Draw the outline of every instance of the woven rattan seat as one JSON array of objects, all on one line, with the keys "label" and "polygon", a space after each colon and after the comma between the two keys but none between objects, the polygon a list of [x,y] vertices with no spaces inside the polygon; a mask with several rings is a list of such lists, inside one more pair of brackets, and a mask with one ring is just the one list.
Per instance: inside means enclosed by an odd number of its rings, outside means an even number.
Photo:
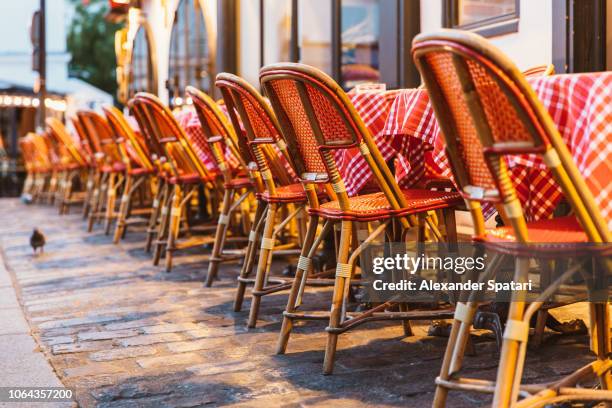
[{"label": "woven rattan seat", "polygon": [[235,189],[251,187],[253,183],[252,183],[250,179],[246,177],[239,177],[231,180],[228,183],[224,183],[224,188],[235,188]]},{"label": "woven rattan seat", "polygon": [[[266,202],[287,203],[303,203],[307,202],[307,196],[303,186],[299,183],[282,186],[277,187],[274,194],[272,194],[268,191],[257,195]],[[326,197],[326,193],[321,187],[318,191],[318,196],[322,199]]]},{"label": "woven rattan seat", "polygon": [[358,221],[377,221],[412,213],[416,211],[425,211],[448,207],[450,205],[459,205],[464,201],[458,193],[430,191],[417,189],[412,190],[402,190],[408,206],[400,210],[394,210],[389,203],[383,192],[381,192],[357,196],[349,198],[350,210],[341,210],[339,201],[334,200],[321,205],[319,209],[313,209],[309,210],[309,214],[315,214],[333,219],[342,219]]}]

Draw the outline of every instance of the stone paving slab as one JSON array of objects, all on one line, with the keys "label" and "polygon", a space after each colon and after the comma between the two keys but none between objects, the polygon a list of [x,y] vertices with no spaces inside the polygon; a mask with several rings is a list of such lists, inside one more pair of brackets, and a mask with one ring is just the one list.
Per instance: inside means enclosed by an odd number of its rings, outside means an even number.
[{"label": "stone paving slab", "polygon": [[[415,336],[406,339],[399,324],[374,324],[360,328],[340,337],[336,369],[333,376],[321,376],[325,340],[324,323],[297,324],[285,356],[274,355],[274,351],[286,294],[278,294],[263,299],[258,329],[245,329],[249,305],[248,296],[242,312],[232,312],[237,264],[224,265],[220,271],[221,280],[212,288],[204,288],[202,283],[207,267],[205,249],[177,256],[173,272],[169,274],[151,265],[150,256],[142,251],[143,232],[129,231],[126,240],[117,245],[97,227],[92,234],[85,233],[85,223],[77,213],[59,217],[55,208],[44,206],[26,206],[15,200],[0,200],[0,244],[8,266],[16,278],[20,294],[34,337],[65,385],[77,389],[78,404],[84,407],[170,407],[215,406],[257,407],[350,407],[383,406],[422,407],[431,405],[434,386],[446,340],[426,336],[428,321],[414,325]],[[589,341],[584,336],[552,338],[553,343],[531,355],[524,377],[531,381],[549,381],[565,374],[584,362]],[[475,338],[477,354],[465,358],[466,370],[479,378],[494,379],[496,369],[496,348],[490,336],[483,334]],[[488,396],[453,393],[449,407],[473,407],[487,404]],[[47,235],[45,253],[34,258],[27,242],[33,227],[38,227]],[[321,309],[327,308],[331,292],[324,289],[306,295],[305,302]]]},{"label": "stone paving slab", "polygon": [[[30,327],[23,315],[23,311],[17,300],[10,276],[4,265],[4,259],[0,250],[0,386],[5,387],[61,387],[62,385],[37,344],[30,334]],[[32,407],[31,403],[0,403],[0,407],[15,408],[21,408]],[[45,403],[44,406],[50,408],[67,408],[74,405],[68,402],[57,402],[55,403]]]}]

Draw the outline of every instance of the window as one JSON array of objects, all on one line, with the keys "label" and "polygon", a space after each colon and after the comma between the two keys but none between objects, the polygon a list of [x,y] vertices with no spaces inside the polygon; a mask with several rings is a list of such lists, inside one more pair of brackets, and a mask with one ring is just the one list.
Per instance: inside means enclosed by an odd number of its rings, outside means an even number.
[{"label": "window", "polygon": [[211,93],[211,79],[212,65],[207,30],[207,26],[199,0],[182,0],[176,10],[171,34],[169,60],[169,74],[166,86],[169,91],[170,103],[173,107],[183,105],[185,87],[191,85],[207,93]]},{"label": "window", "polygon": [[380,0],[343,0],[341,4],[341,85],[346,89],[352,88],[360,83],[380,81],[379,49],[380,29]]},{"label": "window", "polygon": [[152,48],[149,37],[148,31],[145,25],[141,25],[138,29],[132,45],[129,84],[129,99],[138,92],[144,91],[157,94],[157,82],[154,62],[152,60]]},{"label": "window", "polygon": [[300,62],[316,67],[331,75],[333,75],[332,24],[332,0],[299,0],[298,7],[298,34],[299,58]]},{"label": "window", "polygon": [[444,20],[446,27],[457,28],[474,31],[485,36],[494,36],[518,31],[519,11],[519,4],[520,0],[445,0],[445,13]]},{"label": "window", "polygon": [[416,86],[420,80],[409,54],[402,51],[408,47],[415,35],[420,32],[419,2],[415,0],[277,0],[260,0],[261,36],[261,65],[291,61],[307,64],[319,68],[331,76],[347,90],[363,82],[385,82],[389,88]]},{"label": "window", "polygon": [[267,65],[272,63],[292,61],[292,0],[262,0],[262,35],[263,52],[262,57],[262,65]]}]

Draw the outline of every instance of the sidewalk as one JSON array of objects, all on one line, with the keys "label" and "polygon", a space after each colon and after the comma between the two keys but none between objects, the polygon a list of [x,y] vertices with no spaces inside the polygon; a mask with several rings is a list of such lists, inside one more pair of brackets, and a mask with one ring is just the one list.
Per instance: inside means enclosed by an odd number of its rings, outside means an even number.
[{"label": "sidewalk", "polygon": [[[203,288],[206,266],[206,250],[185,251],[178,256],[172,274],[151,265],[150,255],[143,252],[144,233],[132,230],[118,246],[97,227],[91,234],[86,232],[82,216],[74,210],[69,215],[59,216],[55,207],[40,205],[26,206],[15,200],[0,200],[0,247],[20,289],[21,297],[32,331],[61,380],[67,387],[75,388],[79,406],[101,408],[227,406],[256,407],[423,407],[432,405],[434,385],[447,339],[427,336],[428,321],[419,322],[413,325],[415,336],[405,337],[400,323],[379,323],[366,325],[341,336],[334,375],[324,377],[321,373],[326,340],[325,321],[297,325],[285,356],[275,355],[281,314],[286,302],[286,293],[265,297],[256,330],[245,328],[250,303],[248,296],[241,313],[232,311],[239,264],[224,264],[213,288]],[[529,382],[551,381],[571,371],[589,359],[587,336],[553,337],[548,345],[529,355],[524,377]],[[5,361],[14,367],[0,370],[22,376],[14,379],[18,385],[35,374],[52,373],[42,354],[32,352],[35,346],[22,315],[19,320],[10,316],[11,332],[23,338],[10,342],[12,359],[35,357],[44,368],[27,368],[18,361]],[[497,365],[496,344],[488,333],[481,332],[474,336],[477,353],[464,359],[466,370],[479,378],[495,379]],[[308,290],[304,302],[310,308],[328,309],[331,289]],[[453,393],[453,407],[484,406],[490,397],[477,394]],[[40,228],[48,239],[44,254],[33,258],[28,239],[34,227]],[[13,297],[5,308],[15,314],[20,311]],[[12,294],[11,282],[4,275],[2,288]],[[38,384],[51,385],[43,377]]]},{"label": "sidewalk", "polygon": [[[21,307],[18,302],[9,272],[6,269],[3,257],[0,250],[0,323],[0,345],[0,387],[59,387],[63,386],[44,355],[32,337],[29,326],[23,314]],[[64,402],[65,403],[38,403],[37,406],[59,408],[72,406],[72,404]],[[31,407],[32,403],[0,403],[0,407]]]}]

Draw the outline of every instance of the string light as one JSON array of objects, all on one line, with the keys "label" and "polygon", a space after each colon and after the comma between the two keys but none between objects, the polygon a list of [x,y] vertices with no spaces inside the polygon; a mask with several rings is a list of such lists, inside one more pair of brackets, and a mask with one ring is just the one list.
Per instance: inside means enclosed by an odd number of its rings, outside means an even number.
[{"label": "string light", "polygon": [[[0,95],[0,107],[13,107],[38,108],[41,102],[39,98],[29,96],[27,95]],[[45,98],[44,103],[46,108],[57,111],[62,112],[66,111],[67,107],[66,101],[62,99]]]}]

